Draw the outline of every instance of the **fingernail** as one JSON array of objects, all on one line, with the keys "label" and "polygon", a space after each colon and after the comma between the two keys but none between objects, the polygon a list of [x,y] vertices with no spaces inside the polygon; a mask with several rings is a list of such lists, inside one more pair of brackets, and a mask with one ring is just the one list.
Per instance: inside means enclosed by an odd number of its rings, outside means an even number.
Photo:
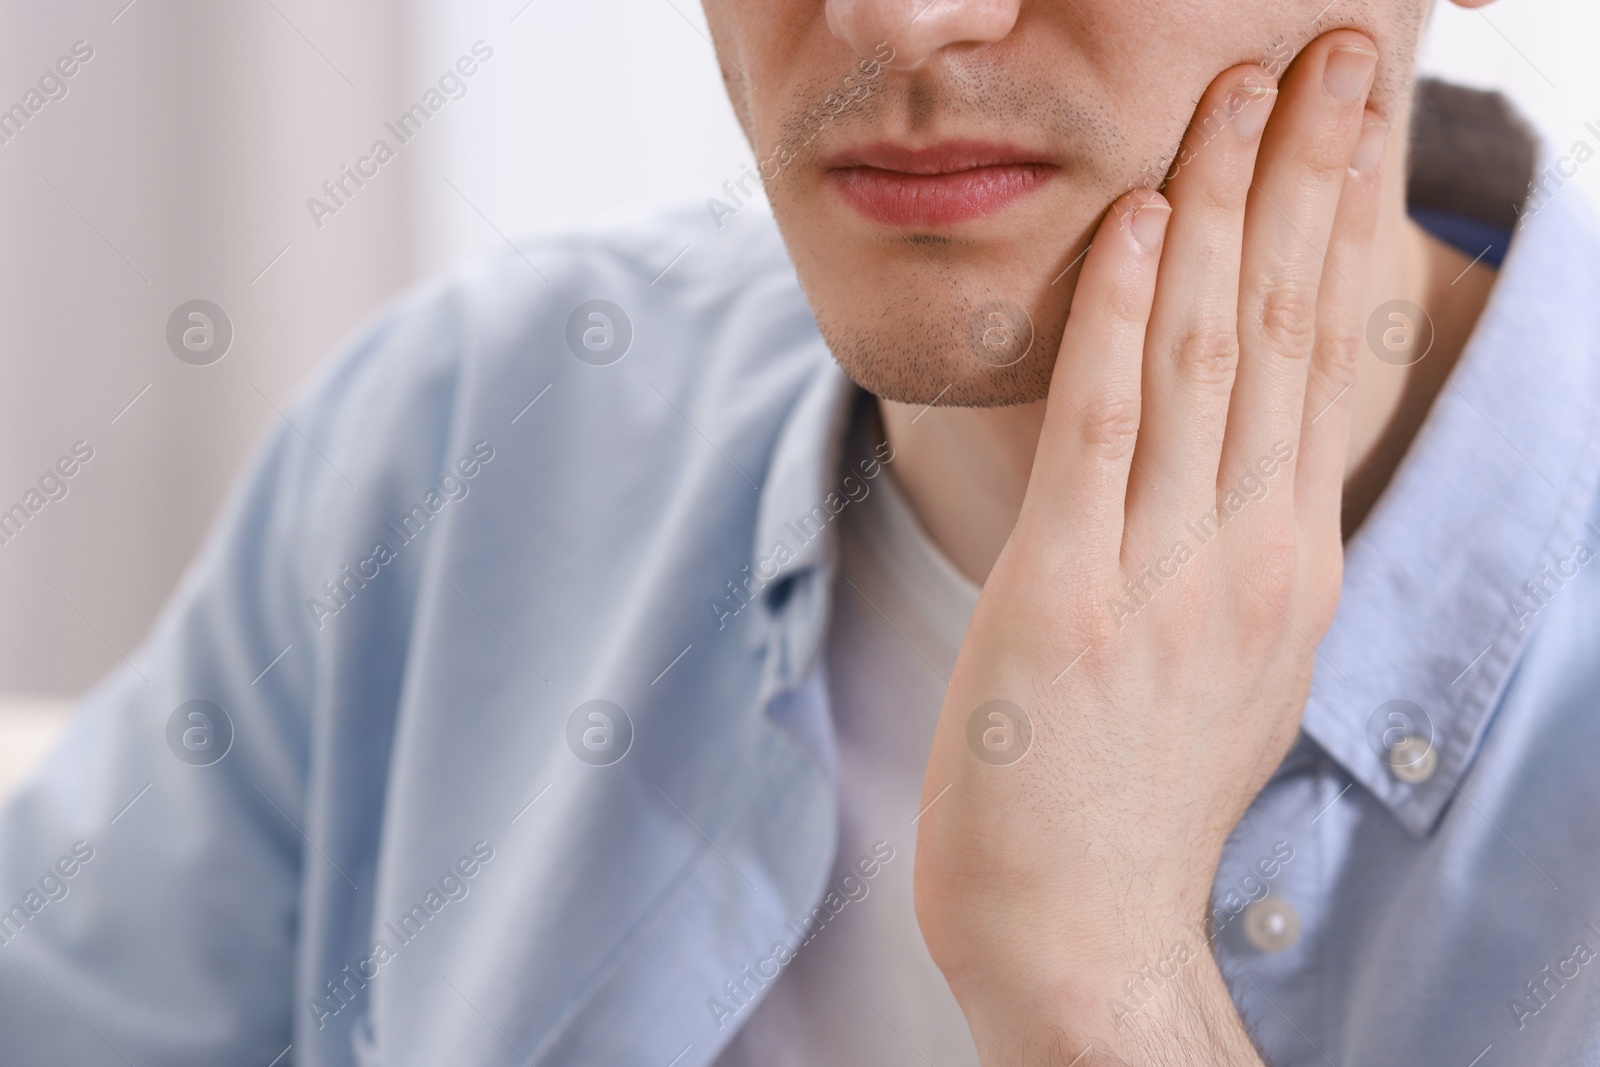
[{"label": "fingernail", "polygon": [[1233,116],[1233,127],[1236,134],[1246,141],[1252,141],[1261,135],[1271,111],[1278,91],[1274,85],[1243,85],[1236,89],[1228,103]]},{"label": "fingernail", "polygon": [[1380,120],[1371,120],[1364,126],[1350,161],[1350,168],[1358,174],[1369,174],[1376,170],[1383,157],[1387,139],[1388,125]]},{"label": "fingernail", "polygon": [[1346,103],[1353,102],[1361,96],[1374,69],[1377,59],[1376,52],[1366,49],[1347,46],[1341,46],[1331,50],[1325,65],[1324,80],[1326,89],[1335,99]]},{"label": "fingernail", "polygon": [[1137,242],[1146,249],[1153,251],[1161,246],[1171,210],[1170,206],[1164,203],[1149,203],[1136,208],[1129,222],[1130,228]]}]

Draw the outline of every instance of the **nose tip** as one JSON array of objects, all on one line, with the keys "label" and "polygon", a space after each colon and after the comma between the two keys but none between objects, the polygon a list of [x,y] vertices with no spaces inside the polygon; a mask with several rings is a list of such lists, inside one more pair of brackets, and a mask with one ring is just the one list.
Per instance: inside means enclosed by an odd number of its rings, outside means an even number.
[{"label": "nose tip", "polygon": [[1016,22],[1020,0],[827,0],[826,15],[830,30],[862,57],[881,55],[886,45],[894,57],[886,64],[894,69],[914,69],[946,46],[967,43],[991,43],[1006,37]]}]

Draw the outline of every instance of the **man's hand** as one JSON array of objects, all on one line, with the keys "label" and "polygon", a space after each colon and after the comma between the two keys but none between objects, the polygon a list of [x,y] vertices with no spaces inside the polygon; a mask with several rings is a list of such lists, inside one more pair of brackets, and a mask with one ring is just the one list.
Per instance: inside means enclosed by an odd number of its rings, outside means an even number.
[{"label": "man's hand", "polygon": [[[1224,71],[1203,97],[1165,196],[1143,189],[1119,198],[1098,228],[1074,293],[1022,514],[978,601],[941,713],[924,788],[916,856],[916,908],[928,947],[964,1010],[985,1064],[1259,1063],[1216,968],[1201,924],[1224,841],[1294,740],[1310,683],[1316,644],[1335,614],[1342,569],[1339,511],[1367,256],[1378,208],[1384,124],[1365,108],[1377,51],[1365,36],[1343,29],[1317,39],[1293,62],[1278,91],[1260,66]],[[1134,1018],[1114,1017],[1110,1003],[1145,964],[1181,959],[1180,975]]]}]

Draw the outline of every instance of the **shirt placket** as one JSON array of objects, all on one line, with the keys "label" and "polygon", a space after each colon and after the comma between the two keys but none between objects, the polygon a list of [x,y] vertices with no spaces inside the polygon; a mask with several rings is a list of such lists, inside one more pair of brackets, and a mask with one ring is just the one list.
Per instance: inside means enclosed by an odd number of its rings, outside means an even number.
[{"label": "shirt placket", "polygon": [[1335,804],[1350,781],[1330,760],[1317,754],[1305,738],[1265,788],[1231,837],[1218,870],[1206,923],[1214,955],[1243,1017],[1257,1037],[1270,1062],[1280,1064],[1321,1063],[1331,1056],[1324,971],[1320,950],[1328,908],[1326,812]]}]

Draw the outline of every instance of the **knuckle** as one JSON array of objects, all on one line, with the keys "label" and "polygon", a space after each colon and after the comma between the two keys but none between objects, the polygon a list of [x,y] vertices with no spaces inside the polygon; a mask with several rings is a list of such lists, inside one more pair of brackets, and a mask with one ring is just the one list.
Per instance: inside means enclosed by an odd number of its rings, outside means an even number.
[{"label": "knuckle", "polygon": [[1284,356],[1303,358],[1311,352],[1315,331],[1317,295],[1314,286],[1296,282],[1269,285],[1262,298],[1258,314],[1257,326],[1264,342],[1273,350]]},{"label": "knuckle", "polygon": [[1251,584],[1270,607],[1270,614],[1281,622],[1279,611],[1287,612],[1295,587],[1298,567],[1297,547],[1292,533],[1263,532],[1246,553],[1245,565]]},{"label": "knuckle", "polygon": [[1351,333],[1340,331],[1318,335],[1316,362],[1321,372],[1330,382],[1340,386],[1354,379],[1360,357],[1363,342]]},{"label": "knuckle", "polygon": [[1336,189],[1342,185],[1346,169],[1349,163],[1350,149],[1336,136],[1309,137],[1294,154],[1294,162],[1306,172],[1306,177]]},{"label": "knuckle", "polygon": [[1232,323],[1211,322],[1193,325],[1181,336],[1172,353],[1172,361],[1176,370],[1186,380],[1199,385],[1223,388],[1230,386],[1234,376],[1240,352],[1237,332]]},{"label": "knuckle", "polygon": [[1143,329],[1148,321],[1150,310],[1150,295],[1125,277],[1122,283],[1112,286],[1107,294],[1104,308],[1121,333],[1128,333]]},{"label": "knuckle", "polygon": [[1250,188],[1248,171],[1242,177],[1230,172],[1219,173],[1200,183],[1199,195],[1202,205],[1210,212],[1231,217],[1239,215],[1246,210]]},{"label": "knuckle", "polygon": [[1141,414],[1139,398],[1135,395],[1104,394],[1087,400],[1082,409],[1083,443],[1091,449],[1098,450],[1109,456],[1120,457],[1125,455],[1137,436]]}]

